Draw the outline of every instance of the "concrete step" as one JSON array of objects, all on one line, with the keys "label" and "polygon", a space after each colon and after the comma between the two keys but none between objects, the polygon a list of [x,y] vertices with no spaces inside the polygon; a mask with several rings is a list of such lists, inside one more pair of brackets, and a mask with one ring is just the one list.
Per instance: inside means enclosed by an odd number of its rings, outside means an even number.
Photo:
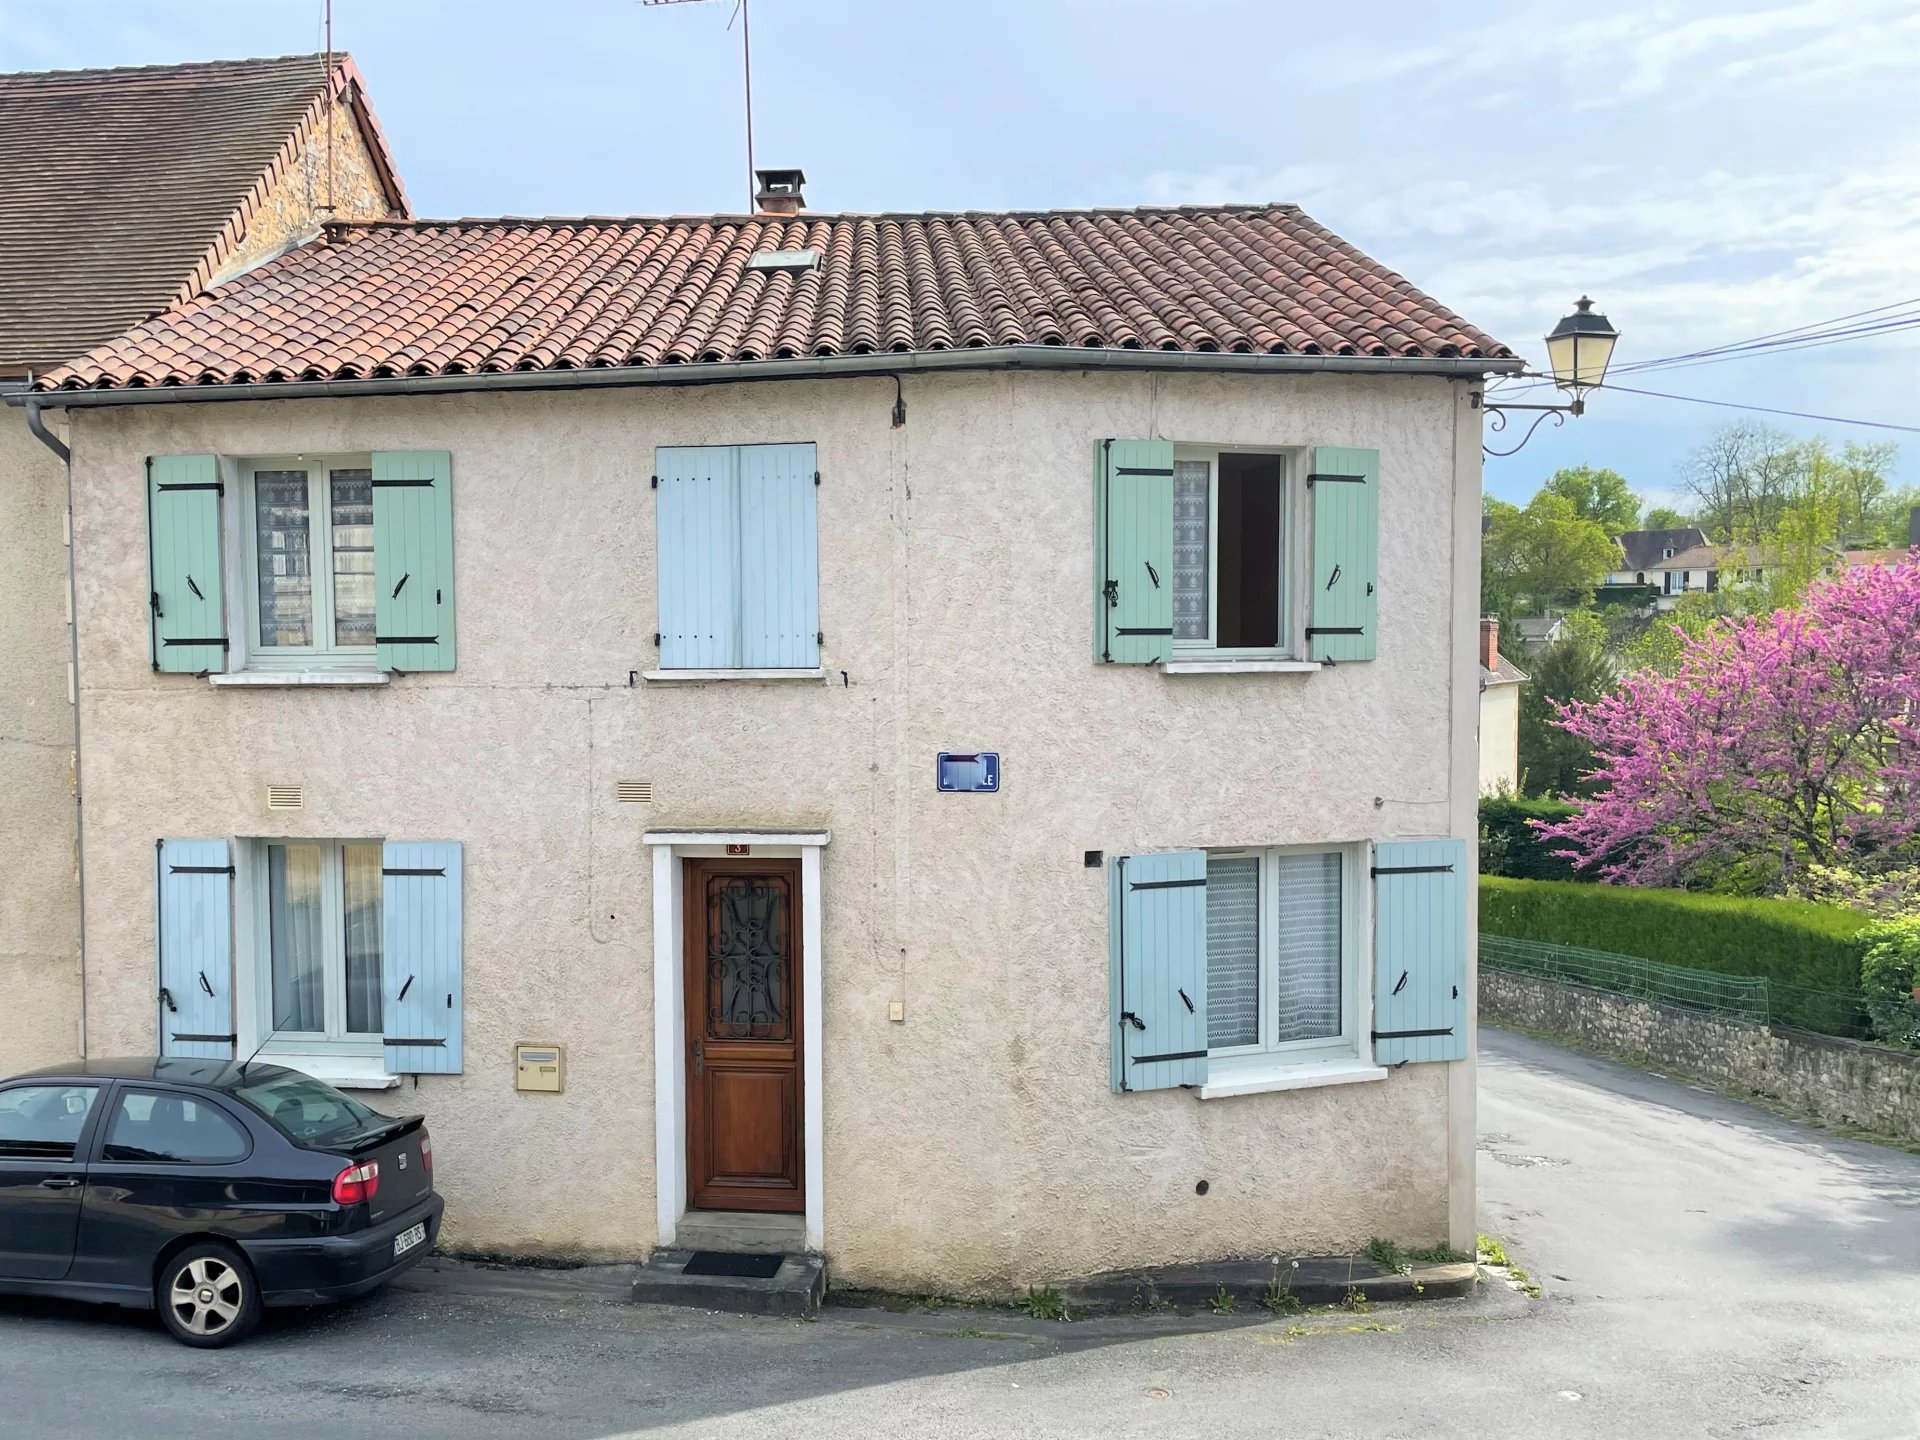
[{"label": "concrete step", "polygon": [[[634,1302],[789,1318],[809,1318],[817,1313],[825,1292],[826,1277],[824,1260],[818,1255],[792,1254],[773,1256],[657,1248],[634,1281],[631,1294]],[[771,1276],[696,1273],[717,1258],[721,1268],[737,1260],[743,1268],[756,1260],[778,1261]],[[690,1264],[696,1272],[687,1274]]]},{"label": "concrete step", "polygon": [[702,1211],[686,1211],[676,1227],[675,1247],[679,1249],[750,1253],[796,1254],[805,1250],[805,1224],[803,1215],[781,1213]]}]

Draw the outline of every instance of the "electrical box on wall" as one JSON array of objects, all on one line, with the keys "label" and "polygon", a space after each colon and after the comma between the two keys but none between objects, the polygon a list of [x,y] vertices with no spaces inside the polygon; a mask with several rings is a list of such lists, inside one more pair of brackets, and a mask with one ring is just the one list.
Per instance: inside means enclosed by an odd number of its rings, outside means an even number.
[{"label": "electrical box on wall", "polygon": [[557,1093],[564,1089],[564,1048],[557,1046],[547,1046],[521,1043],[515,1045],[516,1089],[521,1091]]}]

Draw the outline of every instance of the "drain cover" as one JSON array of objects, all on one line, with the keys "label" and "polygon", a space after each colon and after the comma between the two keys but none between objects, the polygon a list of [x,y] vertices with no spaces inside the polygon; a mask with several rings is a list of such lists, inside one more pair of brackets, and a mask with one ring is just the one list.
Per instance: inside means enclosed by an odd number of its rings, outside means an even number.
[{"label": "drain cover", "polygon": [[778,1272],[785,1257],[778,1254],[751,1254],[705,1251],[697,1251],[692,1254],[681,1273],[692,1276],[718,1276],[761,1279],[773,1279]]}]

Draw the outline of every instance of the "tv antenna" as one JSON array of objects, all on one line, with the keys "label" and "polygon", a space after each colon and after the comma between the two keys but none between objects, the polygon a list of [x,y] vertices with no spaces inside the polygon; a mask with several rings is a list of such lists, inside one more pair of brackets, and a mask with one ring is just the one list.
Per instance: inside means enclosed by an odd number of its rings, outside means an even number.
[{"label": "tv antenna", "polygon": [[[749,0],[735,0],[734,13],[729,19],[727,28],[731,30],[734,18],[740,20],[742,35],[743,82],[748,195],[746,213],[752,214],[755,207],[756,182],[754,159]],[[643,7],[651,7],[695,3],[708,3],[708,0],[639,0]]]}]

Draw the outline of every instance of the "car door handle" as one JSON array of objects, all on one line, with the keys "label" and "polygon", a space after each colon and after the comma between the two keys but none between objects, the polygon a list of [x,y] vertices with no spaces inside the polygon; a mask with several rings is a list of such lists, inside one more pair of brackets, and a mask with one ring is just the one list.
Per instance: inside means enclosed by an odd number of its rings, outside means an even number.
[{"label": "car door handle", "polygon": [[78,1188],[82,1183],[79,1179],[70,1177],[51,1177],[42,1180],[39,1184],[42,1188],[55,1189],[65,1189]]}]

